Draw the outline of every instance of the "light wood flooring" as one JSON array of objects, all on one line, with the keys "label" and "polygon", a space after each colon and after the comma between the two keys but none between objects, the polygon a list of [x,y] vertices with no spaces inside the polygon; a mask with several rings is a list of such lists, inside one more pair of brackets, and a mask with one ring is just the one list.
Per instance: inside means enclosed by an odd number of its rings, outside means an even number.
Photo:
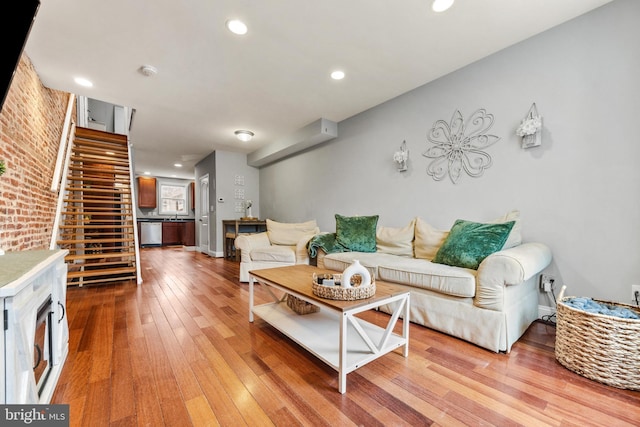
[{"label": "light wood flooring", "polygon": [[[338,374],[261,320],[248,323],[248,285],[238,283],[238,263],[176,248],[151,248],[141,250],[143,284],[126,283],[68,289],[67,310],[70,327],[70,352],[51,403],[69,403],[71,426],[298,426],[490,426],[640,426],[640,393],[606,386],[574,374],[557,363],[554,357],[555,328],[536,321],[508,354],[497,354],[415,324],[410,327],[410,357],[403,358],[399,349],[347,375],[347,394],[337,392]],[[388,315],[369,311],[365,316],[369,321],[385,323]],[[270,300],[261,286],[257,286],[257,302]]]}]

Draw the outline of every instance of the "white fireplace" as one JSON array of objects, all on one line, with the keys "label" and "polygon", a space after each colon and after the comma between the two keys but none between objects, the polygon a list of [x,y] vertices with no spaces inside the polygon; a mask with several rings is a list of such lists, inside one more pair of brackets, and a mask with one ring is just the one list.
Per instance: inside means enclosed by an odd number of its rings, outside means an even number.
[{"label": "white fireplace", "polygon": [[66,276],[67,268],[63,260],[68,250],[36,250],[34,251],[8,252],[0,257],[0,302],[3,314],[0,318],[4,339],[0,340],[0,365],[4,386],[0,391],[0,403],[12,404],[49,403],[59,377],[68,352],[68,322],[66,316]]}]

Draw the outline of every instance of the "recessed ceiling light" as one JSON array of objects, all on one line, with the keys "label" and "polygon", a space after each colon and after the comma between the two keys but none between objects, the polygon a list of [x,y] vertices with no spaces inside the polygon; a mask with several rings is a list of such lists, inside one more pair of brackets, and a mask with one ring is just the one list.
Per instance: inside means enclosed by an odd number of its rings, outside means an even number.
[{"label": "recessed ceiling light", "polygon": [[179,168],[182,167],[182,164],[178,163],[175,163],[174,166]]},{"label": "recessed ceiling light", "polygon": [[432,10],[436,12],[441,12],[445,11],[450,8],[453,4],[455,0],[434,0],[433,4],[432,5]]},{"label": "recessed ceiling light", "polygon": [[106,151],[105,154],[110,155],[115,155],[115,153],[111,151]]},{"label": "recessed ceiling light", "polygon": [[254,133],[248,130],[236,130],[234,133],[238,139],[244,142],[248,142],[249,141],[253,138],[254,134]]},{"label": "recessed ceiling light", "polygon": [[345,77],[345,73],[344,72],[340,70],[336,70],[331,73],[331,78],[335,80],[340,80],[344,78]]},{"label": "recessed ceiling light", "polygon": [[150,172],[148,171],[144,171],[144,175],[150,175]]},{"label": "recessed ceiling light", "polygon": [[79,85],[85,87],[92,87],[93,85],[93,83],[87,79],[81,77],[77,77],[73,80]]},{"label": "recessed ceiling light", "polygon": [[247,33],[248,29],[246,25],[246,24],[239,20],[236,19],[226,20],[226,26],[228,30],[235,34],[239,35],[243,35]]}]

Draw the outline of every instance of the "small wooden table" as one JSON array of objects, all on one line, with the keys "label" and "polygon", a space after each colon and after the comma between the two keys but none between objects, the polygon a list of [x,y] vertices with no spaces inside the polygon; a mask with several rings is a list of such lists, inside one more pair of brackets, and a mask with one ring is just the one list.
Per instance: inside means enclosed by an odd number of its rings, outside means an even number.
[{"label": "small wooden table", "polygon": [[[312,292],[312,273],[337,273],[307,265],[290,266],[249,271],[249,321],[253,322],[255,314],[280,331],[334,369],[339,373],[339,393],[346,393],[346,374],[398,348],[403,347],[403,356],[408,358],[409,338],[410,293],[390,283],[376,281],[376,294],[370,298],[353,301],[332,300],[319,297]],[[396,303],[396,307],[385,328],[370,323],[354,315],[389,303]],[[301,315],[294,312],[286,304],[287,294],[291,294],[303,300],[320,307],[320,311],[313,313]],[[267,285],[266,289],[272,296],[274,302],[254,306],[254,285],[255,281]],[[403,314],[402,336],[393,332],[398,319]],[[277,296],[272,291],[272,287],[284,292],[284,296]]]},{"label": "small wooden table", "polygon": [[[232,220],[222,220],[224,240],[224,259],[230,258],[233,251],[234,240],[238,235],[240,233],[256,233],[266,231],[266,220],[254,219],[236,219]],[[235,250],[235,260],[239,261],[239,254],[237,250]]]}]

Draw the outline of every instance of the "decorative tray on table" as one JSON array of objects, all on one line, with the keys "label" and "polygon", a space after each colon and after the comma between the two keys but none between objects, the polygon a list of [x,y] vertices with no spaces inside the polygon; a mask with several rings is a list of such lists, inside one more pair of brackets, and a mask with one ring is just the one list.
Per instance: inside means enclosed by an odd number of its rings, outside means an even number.
[{"label": "decorative tray on table", "polygon": [[375,295],[376,289],[375,280],[372,276],[370,285],[361,285],[362,276],[356,275],[352,276],[350,281],[351,286],[342,288],[341,284],[342,274],[319,274],[313,273],[312,291],[317,296],[328,299],[351,301],[369,298]]}]

